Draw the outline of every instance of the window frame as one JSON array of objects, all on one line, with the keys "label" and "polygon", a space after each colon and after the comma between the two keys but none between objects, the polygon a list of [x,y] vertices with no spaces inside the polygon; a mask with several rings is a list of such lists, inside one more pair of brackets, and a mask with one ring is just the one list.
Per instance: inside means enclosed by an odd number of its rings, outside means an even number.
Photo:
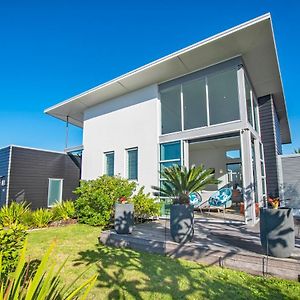
[{"label": "window frame", "polygon": [[[232,63],[231,65],[227,65],[223,67],[217,66],[217,65],[207,68],[206,73],[204,69],[202,74],[190,79],[184,80],[175,84],[169,84],[171,86],[159,87],[159,95],[158,97],[160,105],[159,113],[160,119],[160,132],[159,130],[161,136],[166,136],[178,133],[182,133],[205,128],[210,127],[221,126],[225,124],[240,122],[242,119],[240,109],[241,104],[240,99],[239,88],[240,84],[238,75],[239,65],[238,63]],[[238,101],[237,105],[239,106],[238,112],[239,116],[238,119],[215,124],[211,124],[210,111],[209,89],[208,84],[208,77],[215,74],[223,73],[230,70],[234,70],[236,74],[237,84],[237,93]],[[206,107],[206,115],[207,125],[188,129],[184,129],[184,108],[183,85],[185,83],[192,82],[198,80],[204,80],[205,84],[205,91],[206,99],[205,103]],[[180,87],[180,106],[181,126],[180,130],[166,133],[162,132],[163,121],[162,110],[162,101],[161,92],[168,89],[175,87]],[[217,67],[217,69],[211,72],[211,68],[214,68]],[[192,75],[191,73],[181,77],[183,78],[187,76]]]},{"label": "window frame", "polygon": [[[162,168],[161,167],[163,163],[174,162],[179,162],[179,165],[182,166],[183,160],[183,144],[182,140],[177,140],[173,141],[162,143],[159,144],[159,160],[158,167],[160,172],[161,172]],[[161,157],[161,146],[167,144],[179,144],[180,152],[179,158],[174,159],[162,160]],[[161,186],[161,183],[167,179],[163,178],[162,178],[160,173],[159,174],[159,186]],[[165,197],[161,197],[159,198],[163,198]]]},{"label": "window frame", "polygon": [[62,202],[63,189],[63,185],[64,179],[62,178],[54,178],[50,177],[52,178],[48,178],[48,188],[47,203],[47,207],[51,208],[52,207],[56,204],[54,204],[50,205],[49,201],[50,191],[50,187],[52,179],[54,181],[59,181],[61,183],[60,186],[60,199],[55,202],[63,203]]},{"label": "window frame", "polygon": [[[126,178],[129,180],[134,181],[138,181],[139,173],[139,154],[138,147],[131,147],[126,149]],[[136,151],[137,155],[136,162],[136,178],[129,178],[129,173],[130,175],[129,168],[129,153],[132,151]]]},{"label": "window frame", "polygon": [[[245,67],[243,67],[244,78],[245,98],[245,102],[246,100],[246,81],[248,82],[250,90],[251,113],[251,114],[253,126],[249,121],[248,116],[248,112],[247,114],[247,118],[246,120],[248,124],[252,127],[254,131],[258,133],[260,135],[261,130],[260,127],[260,123],[259,106],[255,90],[249,77],[247,71]],[[247,102],[246,104],[246,111],[247,109]],[[256,108],[254,104],[254,102],[256,104]],[[255,116],[256,114],[256,118]]]},{"label": "window frame", "polygon": [[[104,152],[104,168],[103,173],[108,176],[114,176],[115,174],[115,152],[113,151],[106,151],[108,152]],[[108,166],[107,163],[107,155],[110,155],[113,154],[113,174],[111,175],[108,174],[107,169],[108,171],[107,166]]]}]

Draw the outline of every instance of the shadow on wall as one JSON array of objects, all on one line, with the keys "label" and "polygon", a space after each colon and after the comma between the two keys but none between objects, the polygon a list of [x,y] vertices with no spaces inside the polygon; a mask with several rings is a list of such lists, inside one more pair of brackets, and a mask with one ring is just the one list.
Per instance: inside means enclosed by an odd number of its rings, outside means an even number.
[{"label": "shadow on wall", "polygon": [[255,213],[255,201],[253,201],[254,193],[254,186],[252,183],[246,187],[243,191],[244,195],[245,211],[245,218],[246,218],[248,223],[254,222],[253,217],[255,217],[255,215],[253,216],[249,216],[246,212],[250,210],[251,211],[252,209]]},{"label": "shadow on wall", "polygon": [[[229,280],[227,270],[213,267],[211,268],[201,265],[197,265],[187,262],[141,252],[137,252],[129,249],[112,248],[105,246],[97,245],[97,249],[84,251],[79,253],[79,258],[74,261],[74,266],[96,264],[99,275],[97,283],[97,287],[103,289],[103,297],[109,299],[123,299],[127,298],[142,299],[148,298],[185,299],[191,298],[198,299],[257,299],[259,294],[259,299],[286,299],[286,295],[274,285],[267,287],[269,283],[260,277],[255,277],[251,279],[251,284],[242,276],[231,272],[232,280]],[[255,288],[256,294],[252,293]]]}]

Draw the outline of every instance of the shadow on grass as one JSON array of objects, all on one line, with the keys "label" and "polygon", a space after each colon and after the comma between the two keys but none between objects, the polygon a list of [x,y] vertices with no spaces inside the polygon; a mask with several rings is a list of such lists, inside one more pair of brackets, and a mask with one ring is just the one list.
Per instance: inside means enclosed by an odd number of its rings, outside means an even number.
[{"label": "shadow on grass", "polygon": [[74,261],[74,266],[96,264],[99,274],[97,285],[98,288],[105,288],[109,290],[108,295],[108,299],[123,299],[130,297],[137,299],[144,299],[149,297],[157,299],[167,298],[176,299],[267,299],[297,299],[291,292],[287,294],[288,288],[295,287],[295,296],[300,290],[296,287],[297,283],[288,283],[281,286],[279,282],[275,280],[266,280],[260,277],[255,277],[242,273],[214,267],[208,267],[201,265],[174,259],[158,255],[134,251],[129,249],[112,248],[98,244],[96,250],[90,250],[79,252],[80,258]]}]

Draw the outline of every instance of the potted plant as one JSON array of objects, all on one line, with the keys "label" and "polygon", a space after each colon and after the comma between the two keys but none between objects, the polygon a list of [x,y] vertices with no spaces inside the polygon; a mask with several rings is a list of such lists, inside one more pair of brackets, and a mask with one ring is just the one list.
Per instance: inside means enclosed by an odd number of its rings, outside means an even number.
[{"label": "potted plant", "polygon": [[268,208],[261,208],[260,213],[260,233],[261,243],[264,250],[266,254],[282,258],[290,257],[294,249],[295,243],[294,222],[292,213],[292,209],[288,208],[280,208],[280,199],[276,198],[268,197]]},{"label": "potted plant", "polygon": [[115,212],[114,223],[115,231],[119,234],[128,234],[132,233],[134,222],[134,204],[132,203],[127,203],[127,198],[125,197],[121,197],[117,203],[115,205]]},{"label": "potted plant", "polygon": [[215,184],[219,182],[214,177],[214,169],[205,169],[203,165],[197,167],[193,166],[189,169],[183,166],[174,165],[168,168],[165,168],[160,172],[163,179],[161,187],[151,187],[155,190],[154,194],[155,196],[164,197],[172,200],[172,203],[170,211],[170,225],[171,235],[174,241],[180,243],[192,240],[194,232],[194,207],[190,205],[189,194],[193,192],[200,192],[207,184]]}]

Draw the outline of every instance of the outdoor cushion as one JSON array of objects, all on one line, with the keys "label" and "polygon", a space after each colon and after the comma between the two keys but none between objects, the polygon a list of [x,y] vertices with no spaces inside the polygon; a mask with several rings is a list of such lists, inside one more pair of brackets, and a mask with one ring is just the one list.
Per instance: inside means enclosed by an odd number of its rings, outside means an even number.
[{"label": "outdoor cushion", "polygon": [[202,199],[201,195],[197,192],[193,192],[189,194],[190,204],[194,206],[194,208],[198,208],[201,205]]},{"label": "outdoor cushion", "polygon": [[232,195],[232,192],[230,188],[223,188],[219,190],[212,195],[209,200],[209,205],[212,206],[217,207],[221,207],[225,206],[226,207],[230,207],[232,203],[231,199]]}]

